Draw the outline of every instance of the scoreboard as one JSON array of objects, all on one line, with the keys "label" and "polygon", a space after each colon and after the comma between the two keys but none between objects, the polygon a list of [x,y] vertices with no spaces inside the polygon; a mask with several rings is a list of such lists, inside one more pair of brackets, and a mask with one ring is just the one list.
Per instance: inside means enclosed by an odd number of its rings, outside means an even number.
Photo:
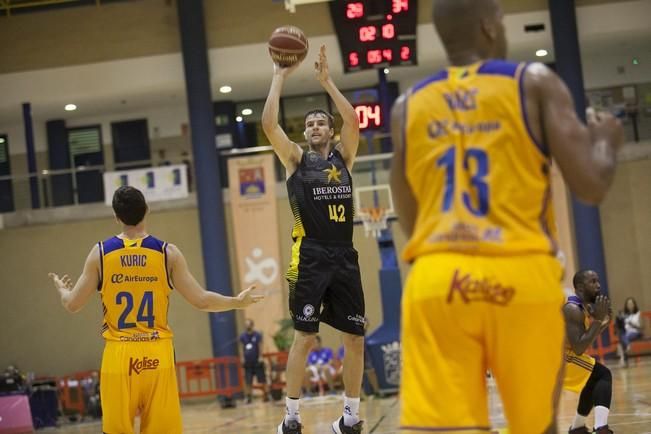
[{"label": "scoreboard", "polygon": [[330,10],[343,58],[344,72],[350,72],[392,66],[417,64],[416,47],[417,7],[417,0],[337,0],[329,2]]}]

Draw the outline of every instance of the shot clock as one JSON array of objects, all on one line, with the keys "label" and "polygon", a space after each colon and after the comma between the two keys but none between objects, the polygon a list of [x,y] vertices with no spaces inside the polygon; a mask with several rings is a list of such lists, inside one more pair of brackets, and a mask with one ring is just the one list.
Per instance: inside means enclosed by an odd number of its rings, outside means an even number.
[{"label": "shot clock", "polygon": [[352,72],[369,69],[400,65],[417,65],[416,48],[417,0],[337,0],[329,2],[330,10],[343,58],[344,72]]},{"label": "shot clock", "polygon": [[359,120],[359,127],[360,131],[373,130],[380,130],[384,125],[384,117],[382,113],[380,102],[367,102],[352,105],[354,108]]}]

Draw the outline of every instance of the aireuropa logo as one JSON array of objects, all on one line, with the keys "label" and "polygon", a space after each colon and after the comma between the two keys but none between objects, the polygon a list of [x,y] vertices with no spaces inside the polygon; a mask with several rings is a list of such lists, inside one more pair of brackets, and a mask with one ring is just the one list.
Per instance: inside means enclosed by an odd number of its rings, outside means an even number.
[{"label": "aireuropa logo", "polygon": [[129,365],[129,377],[134,373],[138,375],[145,370],[154,370],[158,368],[160,362],[159,359],[149,358],[146,355],[142,360],[138,358],[130,358]]},{"label": "aireuropa logo", "polygon": [[156,282],[159,280],[157,276],[148,276],[130,275],[126,275],[121,273],[111,274],[111,283],[116,284],[129,283],[140,282],[144,282],[149,283]]}]

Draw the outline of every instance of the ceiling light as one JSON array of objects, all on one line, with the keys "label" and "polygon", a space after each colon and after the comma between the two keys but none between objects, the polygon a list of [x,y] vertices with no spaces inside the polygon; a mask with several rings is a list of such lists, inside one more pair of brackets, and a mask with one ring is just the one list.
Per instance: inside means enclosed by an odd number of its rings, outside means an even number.
[{"label": "ceiling light", "polygon": [[230,93],[232,90],[231,86],[226,85],[219,87],[219,92],[222,93],[227,94],[225,93]]},{"label": "ceiling light", "polygon": [[544,49],[540,49],[535,52],[537,53],[535,53],[537,57],[543,57],[547,55],[548,53],[548,51]]},{"label": "ceiling light", "polygon": [[66,104],[64,108],[67,111],[73,111],[77,109],[77,106],[74,104]]},{"label": "ceiling light", "polygon": [[252,114],[253,112],[253,110],[249,108],[246,108],[241,111],[241,113],[242,115],[247,116]]},{"label": "ceiling light", "polygon": [[4,138],[0,138],[0,144],[4,144],[5,143],[5,139]]},{"label": "ceiling light", "polygon": [[384,74],[387,75],[388,75],[390,71],[389,68],[384,68]]},{"label": "ceiling light", "polygon": [[238,122],[242,122],[243,118],[240,116],[238,116],[234,119]]},{"label": "ceiling light", "polygon": [[638,64],[639,66],[639,59],[634,57],[632,60],[632,64],[637,66]]}]

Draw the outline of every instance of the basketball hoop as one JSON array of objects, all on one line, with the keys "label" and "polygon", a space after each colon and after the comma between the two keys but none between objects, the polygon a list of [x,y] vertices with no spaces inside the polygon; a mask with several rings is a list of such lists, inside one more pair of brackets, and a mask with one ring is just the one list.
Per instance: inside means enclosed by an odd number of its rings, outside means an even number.
[{"label": "basketball hoop", "polygon": [[362,208],[359,213],[359,216],[363,223],[366,237],[370,235],[377,239],[381,234],[382,230],[388,229],[388,224],[387,222],[388,216],[385,208],[377,207],[371,208]]}]

